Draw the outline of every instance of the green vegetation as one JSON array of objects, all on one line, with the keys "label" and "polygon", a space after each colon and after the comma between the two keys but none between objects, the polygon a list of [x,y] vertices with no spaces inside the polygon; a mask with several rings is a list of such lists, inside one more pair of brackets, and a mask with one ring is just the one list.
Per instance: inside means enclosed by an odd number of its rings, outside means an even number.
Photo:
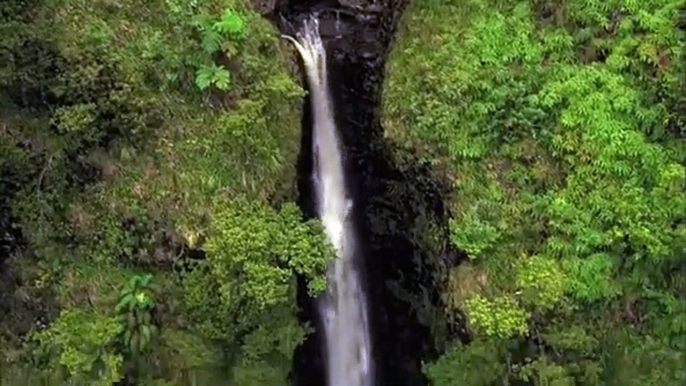
[{"label": "green vegetation", "polygon": [[446,318],[466,316],[472,340],[469,344],[449,343],[444,355],[424,367],[432,385],[678,385],[686,381],[686,147],[683,104],[686,87],[686,32],[677,28],[685,3],[679,0],[619,1],[424,0],[412,2],[404,17],[390,61],[384,97],[384,126],[390,139],[436,165],[453,184],[451,243],[470,257],[454,268],[445,282]]},{"label": "green vegetation", "polygon": [[[296,161],[299,150],[302,90],[289,70],[294,62],[274,27],[242,0],[0,0],[0,227],[15,221],[22,232],[21,245],[7,254],[3,227],[0,232],[0,385],[286,386],[295,350],[313,329],[296,318],[297,278],[315,295],[325,287],[324,270],[332,252],[317,221],[306,221],[296,204]],[[389,61],[381,112],[391,160],[417,181],[385,180],[387,193],[417,209],[383,207],[370,221],[375,235],[406,237],[432,261],[413,261],[418,276],[440,286],[440,295],[411,282],[412,272],[400,273],[398,282],[383,283],[399,300],[416,306],[408,315],[430,326],[441,356],[424,359],[423,371],[433,386],[674,386],[686,383],[686,42],[684,0],[413,0],[404,14]],[[451,195],[442,198],[451,213],[448,227],[422,211],[411,190],[435,177],[422,174],[416,160],[452,185]],[[446,242],[469,257],[448,268],[441,255]],[[450,324],[464,325],[470,338],[460,341],[446,332]],[[400,226],[391,218],[393,209],[402,212]]]},{"label": "green vegetation", "polygon": [[[313,294],[325,287],[323,272],[331,252],[317,223],[305,222],[293,202],[296,158],[299,144],[302,91],[287,68],[289,60],[274,28],[242,1],[127,0],[123,1],[33,1],[11,0],[0,3],[0,216],[11,215],[20,225],[27,245],[8,257],[2,255],[2,315],[0,321],[0,385],[109,385],[124,380],[141,385],[285,385],[294,349],[311,330],[295,318],[295,274],[307,279]],[[202,249],[205,259],[191,257]]]}]

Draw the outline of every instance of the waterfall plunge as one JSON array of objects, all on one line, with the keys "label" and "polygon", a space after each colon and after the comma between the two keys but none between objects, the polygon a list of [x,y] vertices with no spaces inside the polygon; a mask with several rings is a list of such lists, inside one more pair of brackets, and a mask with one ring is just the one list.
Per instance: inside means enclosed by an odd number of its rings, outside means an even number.
[{"label": "waterfall plunge", "polygon": [[317,302],[325,330],[326,342],[326,357],[328,386],[372,386],[374,382],[372,365],[369,326],[367,314],[367,300],[363,291],[355,257],[355,231],[349,215],[353,200],[346,198],[347,189],[340,146],[338,142],[327,75],[326,52],[319,33],[317,19],[308,19],[295,39],[284,36],[293,43],[302,56],[309,84],[313,123],[313,177],[316,193],[318,214],[322,221],[327,235],[336,250],[337,256],[329,270],[327,291]]}]

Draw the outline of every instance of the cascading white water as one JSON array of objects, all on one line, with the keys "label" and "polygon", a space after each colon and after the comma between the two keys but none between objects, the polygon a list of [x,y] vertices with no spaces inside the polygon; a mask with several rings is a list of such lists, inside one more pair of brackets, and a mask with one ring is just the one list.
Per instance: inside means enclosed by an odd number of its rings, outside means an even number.
[{"label": "cascading white water", "polygon": [[308,19],[295,38],[283,36],[293,42],[303,59],[309,84],[313,123],[313,176],[316,192],[318,214],[322,221],[326,232],[337,253],[337,257],[329,269],[327,291],[318,301],[318,307],[324,324],[326,340],[327,382],[329,386],[372,386],[374,382],[366,296],[363,290],[355,256],[355,234],[352,220],[349,215],[353,202],[348,198],[341,151],[337,137],[327,74],[326,52],[320,36],[316,18]]}]

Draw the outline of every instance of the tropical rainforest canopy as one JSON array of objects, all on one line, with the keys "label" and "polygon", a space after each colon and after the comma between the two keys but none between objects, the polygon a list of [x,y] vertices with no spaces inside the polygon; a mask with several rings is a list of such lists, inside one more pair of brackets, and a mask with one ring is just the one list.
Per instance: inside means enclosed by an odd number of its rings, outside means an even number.
[{"label": "tropical rainforest canopy", "polygon": [[[295,351],[315,327],[298,319],[298,289],[317,295],[325,286],[325,267],[334,254],[317,220],[307,220],[297,205],[297,167],[305,93],[298,78],[296,56],[274,27],[245,0],[7,0],[0,2],[0,385],[175,385],[287,385]],[[431,328],[435,353],[421,360],[427,383],[437,386],[678,386],[686,382],[686,8],[683,0],[412,0],[402,14],[389,56],[379,112],[390,153],[430,165],[432,178],[448,182],[449,192],[440,198],[450,214],[444,231],[415,237],[457,250],[464,257],[452,265],[439,253],[424,258],[440,300],[429,306],[425,296],[408,296],[406,310]],[[461,325],[467,334],[450,333],[453,324]]]}]

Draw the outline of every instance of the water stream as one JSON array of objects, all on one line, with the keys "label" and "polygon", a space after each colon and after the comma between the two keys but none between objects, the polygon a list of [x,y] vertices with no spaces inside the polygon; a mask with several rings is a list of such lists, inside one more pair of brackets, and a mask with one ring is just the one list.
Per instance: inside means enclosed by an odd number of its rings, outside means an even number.
[{"label": "water stream", "polygon": [[327,74],[326,51],[320,35],[317,19],[313,17],[307,20],[295,37],[283,36],[293,43],[302,56],[309,85],[313,127],[313,182],[316,193],[317,211],[329,239],[335,248],[337,255],[329,268],[327,290],[318,300],[318,308],[325,331],[326,369],[328,386],[373,386],[374,380],[366,296],[363,289],[356,251],[355,228],[351,214],[352,200],[349,196],[344,171],[342,151],[337,134]]}]

